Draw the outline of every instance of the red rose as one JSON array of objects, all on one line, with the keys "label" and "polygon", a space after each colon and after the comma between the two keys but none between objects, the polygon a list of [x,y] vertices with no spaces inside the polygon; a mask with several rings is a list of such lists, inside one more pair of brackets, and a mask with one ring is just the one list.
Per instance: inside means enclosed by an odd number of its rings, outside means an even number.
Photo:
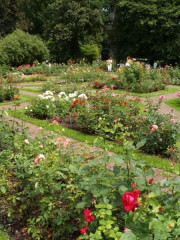
[{"label": "red rose", "polygon": [[54,119],[58,122],[59,122],[59,118],[57,117]]},{"label": "red rose", "polygon": [[77,117],[77,114],[73,114],[73,117]]},{"label": "red rose", "polygon": [[132,184],[132,188],[135,189],[136,187],[136,183],[133,182]]},{"label": "red rose", "polygon": [[149,184],[152,185],[154,181],[153,177],[152,179],[149,180]]},{"label": "red rose", "polygon": [[134,188],[133,192],[127,192],[123,194],[122,198],[122,202],[123,206],[126,211],[131,211],[132,209],[133,213],[135,211],[135,207],[137,207],[137,202],[140,191],[141,190],[135,190]]},{"label": "red rose", "polygon": [[114,117],[114,120],[117,120],[117,117]]},{"label": "red rose", "polygon": [[77,99],[73,101],[73,105],[74,104],[78,103],[79,100]]},{"label": "red rose", "polygon": [[88,229],[89,228],[84,227],[86,228],[81,228],[79,229],[81,234],[85,234]]},{"label": "red rose", "polygon": [[95,199],[93,198],[92,197],[92,202],[95,203]]},{"label": "red rose", "polygon": [[94,220],[94,216],[91,215],[91,210],[87,208],[84,210],[84,217],[87,222],[95,221]]}]

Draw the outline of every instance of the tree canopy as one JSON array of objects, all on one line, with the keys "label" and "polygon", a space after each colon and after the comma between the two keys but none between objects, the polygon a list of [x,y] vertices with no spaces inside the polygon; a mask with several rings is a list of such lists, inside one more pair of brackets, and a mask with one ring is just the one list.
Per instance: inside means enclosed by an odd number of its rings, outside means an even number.
[{"label": "tree canopy", "polygon": [[137,1],[133,0],[49,0],[10,0],[4,1],[0,0],[0,38],[4,37],[18,28],[26,31],[31,34],[35,34],[43,38],[50,51],[51,61],[60,62],[66,61],[70,58],[77,59],[81,57],[80,46],[87,44],[97,44],[99,48],[106,49],[111,49],[116,56],[117,60],[124,59],[129,55],[135,57],[147,58],[151,61],[156,60],[163,60],[168,63],[172,62],[180,62],[180,0],[141,0]]}]

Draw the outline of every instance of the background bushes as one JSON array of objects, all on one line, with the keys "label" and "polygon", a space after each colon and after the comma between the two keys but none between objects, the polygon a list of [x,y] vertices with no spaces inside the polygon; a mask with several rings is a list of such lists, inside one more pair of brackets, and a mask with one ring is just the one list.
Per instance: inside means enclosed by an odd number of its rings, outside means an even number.
[{"label": "background bushes", "polygon": [[47,48],[43,42],[39,37],[35,36],[33,36],[20,30],[16,30],[11,34],[7,35],[0,43],[0,56],[1,54],[0,64],[4,64],[14,66],[18,66],[22,64],[32,64],[36,59],[40,62],[44,61],[48,57],[49,53]]}]

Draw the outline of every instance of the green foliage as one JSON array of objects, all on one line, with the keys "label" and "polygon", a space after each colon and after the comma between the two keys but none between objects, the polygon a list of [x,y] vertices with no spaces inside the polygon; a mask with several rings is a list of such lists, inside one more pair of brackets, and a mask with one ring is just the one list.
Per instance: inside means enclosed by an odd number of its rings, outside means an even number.
[{"label": "green foliage", "polygon": [[15,87],[11,85],[7,84],[2,84],[1,82],[0,87],[0,102],[12,100],[14,99],[14,96],[18,94],[19,90]]},{"label": "green foliage", "polygon": [[44,17],[44,35],[51,53],[51,57],[53,61],[58,62],[64,62],[71,58],[74,59],[80,57],[80,48],[79,43],[85,43],[94,42],[98,43],[102,41],[102,28],[103,24],[102,19],[102,11],[97,7],[96,3],[91,3],[87,0],[83,1],[71,0],[57,0],[50,4],[49,4],[46,10]]},{"label": "green foliage", "polygon": [[[13,148],[4,148],[0,152],[0,159],[1,177],[0,189],[1,203],[5,206],[9,206],[1,209],[1,214],[7,215],[10,223],[14,220],[28,229],[24,231],[25,235],[29,235],[35,239],[76,239],[79,235],[79,239],[101,239],[106,240],[113,239],[117,240],[130,239],[145,239],[152,240],[155,238],[162,240],[170,238],[176,240],[179,236],[179,199],[180,195],[179,188],[179,179],[175,178],[169,181],[170,174],[164,173],[164,179],[158,183],[152,180],[154,177],[154,171],[148,166],[134,161],[131,153],[131,149],[137,149],[129,142],[124,140],[124,153],[118,156],[111,156],[103,155],[95,157],[90,154],[79,154],[74,152],[71,143],[62,137],[54,138],[46,133],[33,140],[28,140],[25,135],[17,135],[16,141],[13,141]],[[133,189],[139,189],[140,193],[135,206],[134,212],[126,211],[122,202],[122,195],[132,193]],[[86,222],[83,216],[83,210],[89,208],[94,219],[90,222]],[[80,236],[79,228],[87,226],[87,232]]]},{"label": "green foliage", "polygon": [[178,53],[180,48],[180,34],[179,36],[180,29],[179,18],[180,14],[179,5],[178,1],[173,1],[169,2],[168,0],[162,1],[156,1],[152,0],[146,1],[142,0],[138,2],[134,0],[130,1],[126,0],[121,1],[117,0],[114,8],[115,14],[115,19],[112,26],[112,31],[111,38],[114,46],[116,50],[117,59],[124,59],[128,56],[139,57],[145,57],[150,60],[159,59],[163,59],[166,63],[175,62],[179,62],[179,57]]},{"label": "green foliage", "polygon": [[11,34],[7,35],[0,43],[0,52],[1,56],[0,63],[13,66],[17,66],[23,64],[32,64],[36,59],[40,62],[44,61],[48,56],[48,50],[41,39],[40,38],[36,36],[32,36],[20,30],[16,30]]},{"label": "green foliage", "polygon": [[86,44],[81,46],[81,50],[83,55],[87,60],[90,64],[91,63],[98,58],[99,54],[99,49],[97,45],[95,44]]},{"label": "green foliage", "polygon": [[165,85],[163,81],[162,80],[163,75],[157,70],[152,69],[148,70],[149,69],[144,69],[144,66],[138,62],[133,63],[133,61],[129,67],[126,66],[120,69],[119,73],[119,77],[112,82],[113,83],[115,88],[118,89],[124,89],[131,92],[140,93],[145,93],[152,92],[165,89]]}]

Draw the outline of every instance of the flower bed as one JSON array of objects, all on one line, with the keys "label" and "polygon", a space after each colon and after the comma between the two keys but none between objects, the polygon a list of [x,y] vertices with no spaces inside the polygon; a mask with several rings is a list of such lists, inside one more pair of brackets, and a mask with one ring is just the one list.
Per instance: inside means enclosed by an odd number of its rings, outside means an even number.
[{"label": "flower bed", "polygon": [[[35,117],[42,119],[54,119],[57,124],[65,121],[72,126],[74,125],[86,133],[97,134],[105,139],[115,140],[121,142],[121,140],[125,134],[127,139],[132,139],[135,143],[135,144],[143,139],[144,143],[143,150],[149,153],[163,153],[167,154],[169,148],[174,148],[179,130],[179,125],[175,122],[173,112],[166,116],[162,115],[157,112],[159,106],[164,97],[160,95],[159,102],[156,106],[148,102],[148,105],[143,114],[140,113],[140,109],[138,105],[139,100],[137,97],[133,100],[128,100],[123,96],[119,97],[115,95],[113,91],[105,89],[95,97],[90,96],[88,101],[86,94],[79,94],[75,92],[68,95],[64,92],[59,93],[58,98],[54,96],[52,92],[48,91],[42,95],[40,95],[38,99],[34,101],[30,107],[26,109],[26,114]],[[157,129],[153,129],[153,125],[157,125]]]},{"label": "flower bed", "polygon": [[[95,153],[91,154],[83,154],[79,155],[72,146],[70,141],[62,137],[56,138],[50,135],[44,134],[33,140],[27,138],[24,132],[19,135],[19,125],[7,123],[3,120],[0,125],[1,131],[7,135],[8,133],[11,138],[0,138],[0,156],[1,178],[0,192],[1,202],[1,215],[8,216],[8,223],[16,222],[16,228],[11,230],[21,230],[24,238],[28,235],[34,239],[62,239],[66,240],[75,239],[142,239],[157,240],[172,239],[178,239],[180,234],[179,209],[179,186],[180,182],[179,178],[170,181],[168,172],[165,174],[165,178],[159,183],[154,180],[154,172],[151,167],[145,166],[141,163],[135,162],[128,149],[135,148],[130,143],[126,143],[124,147],[124,153],[120,156],[95,156]],[[9,140],[17,139],[9,145]],[[112,162],[114,163],[113,169]]]}]

